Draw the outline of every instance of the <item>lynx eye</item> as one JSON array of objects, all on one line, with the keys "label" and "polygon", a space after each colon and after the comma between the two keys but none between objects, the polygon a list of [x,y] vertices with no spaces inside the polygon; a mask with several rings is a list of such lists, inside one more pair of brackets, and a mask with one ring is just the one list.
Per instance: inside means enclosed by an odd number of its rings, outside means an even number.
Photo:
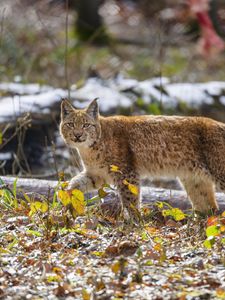
[{"label": "lynx eye", "polygon": [[85,123],[85,125],[84,123],[82,127],[85,129],[91,127],[91,124],[87,123]]},{"label": "lynx eye", "polygon": [[74,126],[74,123],[70,122],[71,123],[67,123],[66,125],[71,128],[75,127]]}]

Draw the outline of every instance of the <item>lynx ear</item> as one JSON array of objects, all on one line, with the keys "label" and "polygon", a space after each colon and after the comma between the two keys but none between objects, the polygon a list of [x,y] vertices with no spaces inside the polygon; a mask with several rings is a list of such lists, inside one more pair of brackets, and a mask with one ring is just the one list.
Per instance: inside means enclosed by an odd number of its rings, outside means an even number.
[{"label": "lynx ear", "polygon": [[70,102],[66,99],[62,99],[61,106],[61,117],[65,117],[66,116],[74,110],[74,108]]},{"label": "lynx ear", "polygon": [[99,113],[99,109],[97,100],[99,99],[97,98],[95,98],[89,105],[86,110],[87,114],[89,114],[91,117],[96,119],[98,117]]}]

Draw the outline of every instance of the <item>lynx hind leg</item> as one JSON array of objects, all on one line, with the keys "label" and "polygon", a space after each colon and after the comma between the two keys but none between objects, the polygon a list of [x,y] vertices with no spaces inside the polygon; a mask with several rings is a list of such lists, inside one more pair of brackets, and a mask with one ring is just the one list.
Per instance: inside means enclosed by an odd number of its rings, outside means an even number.
[{"label": "lynx hind leg", "polygon": [[[215,180],[216,187],[217,187],[220,191],[225,192],[225,175],[216,174],[218,175],[214,176]],[[225,174],[225,172],[222,173]]]},{"label": "lynx hind leg", "polygon": [[192,204],[193,209],[196,211],[203,213],[207,213],[218,209],[218,206],[215,197],[214,186],[213,181],[206,177],[201,177],[197,178],[194,176],[191,178],[184,178],[180,179],[185,189]]}]

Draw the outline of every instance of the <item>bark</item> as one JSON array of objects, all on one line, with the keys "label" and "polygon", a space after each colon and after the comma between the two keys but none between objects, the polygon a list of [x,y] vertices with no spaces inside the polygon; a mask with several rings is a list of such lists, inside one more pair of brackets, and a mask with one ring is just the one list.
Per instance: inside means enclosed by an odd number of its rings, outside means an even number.
[{"label": "bark", "polygon": [[[175,207],[185,210],[191,209],[191,205],[188,199],[185,191],[177,190],[173,190],[158,188],[146,187],[142,187],[142,201],[144,205],[152,205],[157,201],[161,201],[166,202]],[[34,196],[36,200],[37,199],[42,199],[43,196],[51,199],[53,196],[58,183],[57,181],[43,180],[28,178],[30,179],[18,178],[17,181],[17,193],[19,197],[23,197],[24,192],[30,196]],[[225,211],[225,195],[222,193],[216,193],[216,197],[218,202],[220,211]],[[2,176],[0,177],[9,188],[12,188],[15,177],[6,177]],[[105,203],[115,203],[116,199],[115,195],[108,195],[105,199]]]}]

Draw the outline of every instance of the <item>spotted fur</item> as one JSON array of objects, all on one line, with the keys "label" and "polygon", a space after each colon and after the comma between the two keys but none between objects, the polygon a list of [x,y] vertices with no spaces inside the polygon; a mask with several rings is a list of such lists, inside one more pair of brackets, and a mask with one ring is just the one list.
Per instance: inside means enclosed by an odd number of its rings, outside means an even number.
[{"label": "spotted fur", "polygon": [[[128,185],[124,184],[124,180],[140,188],[140,178],[148,176],[152,177],[157,176],[179,177],[188,195],[194,209],[204,213],[218,208],[215,198],[214,185],[225,191],[225,124],[207,118],[197,117],[162,116],[135,116],[131,117],[121,116],[103,117],[98,114],[98,103],[95,99],[85,110],[77,110],[67,101],[62,101],[62,118],[60,126],[61,135],[68,146],[78,149],[84,165],[84,170],[79,175],[72,178],[69,184],[69,189],[77,188],[86,191],[99,188],[104,183],[114,184],[117,188],[123,205],[131,214],[134,207],[139,208],[140,192],[137,196],[128,189]],[[111,164],[119,168],[118,172],[111,172]]]}]

